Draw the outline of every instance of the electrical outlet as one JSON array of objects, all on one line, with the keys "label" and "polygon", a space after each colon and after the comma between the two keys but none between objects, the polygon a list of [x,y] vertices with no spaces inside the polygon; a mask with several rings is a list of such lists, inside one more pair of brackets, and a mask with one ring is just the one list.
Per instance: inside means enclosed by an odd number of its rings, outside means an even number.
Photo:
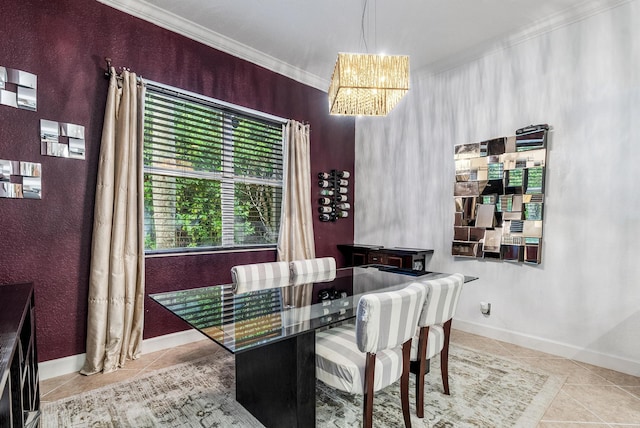
[{"label": "electrical outlet", "polygon": [[483,315],[487,317],[490,316],[491,312],[491,303],[485,302],[480,302],[480,306],[481,312]]}]

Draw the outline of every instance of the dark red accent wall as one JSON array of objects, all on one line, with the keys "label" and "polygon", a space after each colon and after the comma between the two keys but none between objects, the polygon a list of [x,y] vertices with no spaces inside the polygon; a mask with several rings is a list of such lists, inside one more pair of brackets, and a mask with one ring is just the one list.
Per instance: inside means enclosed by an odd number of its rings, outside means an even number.
[{"label": "dark red accent wall", "polygon": [[[107,87],[104,57],[111,57],[115,66],[125,66],[149,79],[276,115],[311,123],[312,173],[335,168],[353,171],[355,122],[352,118],[328,116],[326,93],[133,17],[95,1],[3,0],[0,16],[0,65],[33,73],[38,76],[37,113],[0,105],[0,159],[41,162],[43,171],[43,200],[0,199],[0,284],[29,281],[35,284],[37,329],[40,361],[44,361],[85,352],[87,295],[96,175]],[[212,284],[230,281],[229,269],[236,264],[276,260],[275,251],[239,252],[147,259],[146,268],[147,293]],[[40,118],[83,125],[86,130],[86,161],[40,156],[39,124]],[[314,222],[317,256],[333,255],[343,263],[335,244],[353,241],[353,221],[352,217],[333,223]],[[185,329],[184,325],[147,298],[145,305],[145,339]],[[317,197],[314,177],[313,204]]]}]

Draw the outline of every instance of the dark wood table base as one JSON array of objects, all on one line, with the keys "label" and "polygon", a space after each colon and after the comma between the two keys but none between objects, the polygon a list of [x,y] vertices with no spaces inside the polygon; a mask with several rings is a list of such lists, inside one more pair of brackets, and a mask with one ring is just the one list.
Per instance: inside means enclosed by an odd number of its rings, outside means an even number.
[{"label": "dark wood table base", "polygon": [[236,357],[236,400],[268,428],[294,427],[307,428],[315,426],[315,330],[267,345],[245,351],[237,352]]}]

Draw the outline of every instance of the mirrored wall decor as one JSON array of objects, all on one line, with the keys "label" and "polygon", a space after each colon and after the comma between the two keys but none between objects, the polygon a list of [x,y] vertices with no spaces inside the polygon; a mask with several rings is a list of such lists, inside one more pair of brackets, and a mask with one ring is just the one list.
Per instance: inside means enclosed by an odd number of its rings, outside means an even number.
[{"label": "mirrored wall decor", "polygon": [[503,137],[477,143],[460,144],[454,147],[455,176],[454,194],[455,210],[452,256],[480,258],[537,264],[541,263],[542,230],[544,199],[544,180],[546,165],[546,145],[549,126],[544,124],[530,126],[516,130],[516,136]]},{"label": "mirrored wall decor", "polygon": [[40,163],[5,160],[0,159],[0,198],[17,198],[38,199],[42,199],[42,185],[41,180],[42,168]]},{"label": "mirrored wall decor", "polygon": [[61,123],[49,120],[41,119],[40,124],[41,154],[50,156],[65,157],[77,159],[85,159],[85,141],[84,137],[85,131],[83,126],[67,123]]},{"label": "mirrored wall decor", "polygon": [[33,111],[37,110],[37,75],[23,71],[0,66],[0,104]]}]

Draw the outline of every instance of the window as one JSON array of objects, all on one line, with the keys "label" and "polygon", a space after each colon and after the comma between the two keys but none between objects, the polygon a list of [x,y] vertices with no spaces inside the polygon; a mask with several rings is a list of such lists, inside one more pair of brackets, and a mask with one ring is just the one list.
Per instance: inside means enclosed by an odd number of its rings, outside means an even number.
[{"label": "window", "polygon": [[144,169],[145,251],[179,251],[195,248],[227,248],[272,245],[277,243],[280,222],[283,180],[283,121],[175,89],[148,84],[145,101],[144,132]]}]

